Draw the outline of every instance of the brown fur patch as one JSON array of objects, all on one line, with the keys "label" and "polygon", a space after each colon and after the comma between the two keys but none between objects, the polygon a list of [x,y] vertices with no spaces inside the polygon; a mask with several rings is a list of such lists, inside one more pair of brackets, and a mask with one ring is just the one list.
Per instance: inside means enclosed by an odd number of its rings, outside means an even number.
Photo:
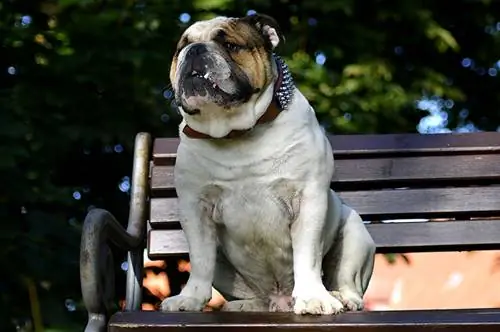
[{"label": "brown fur patch", "polygon": [[244,20],[235,20],[225,28],[226,34],[226,41],[243,47],[235,51],[228,51],[230,56],[246,74],[250,81],[252,87],[263,89],[272,79],[270,50],[268,50],[266,41],[263,36],[256,29],[252,27]]}]

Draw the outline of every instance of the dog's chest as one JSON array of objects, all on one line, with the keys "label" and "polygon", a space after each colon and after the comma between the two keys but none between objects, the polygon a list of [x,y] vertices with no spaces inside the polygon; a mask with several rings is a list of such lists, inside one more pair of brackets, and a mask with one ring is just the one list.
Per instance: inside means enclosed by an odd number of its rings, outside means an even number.
[{"label": "dog's chest", "polygon": [[219,196],[215,200],[214,220],[218,227],[220,235],[227,236],[229,240],[252,251],[259,250],[271,251],[275,250],[282,250],[289,245],[290,233],[290,225],[295,218],[300,198],[300,192],[293,182],[282,179],[277,179],[269,183],[257,180],[236,182],[231,185],[225,185]]},{"label": "dog's chest", "polygon": [[296,216],[300,198],[300,192],[293,182],[283,179],[277,179],[271,182],[247,181],[237,182],[231,185],[226,185],[215,203],[214,221],[217,225],[217,232],[219,244],[229,260],[243,275],[273,275],[276,284],[282,285],[290,283],[292,279],[292,249],[290,227]]}]

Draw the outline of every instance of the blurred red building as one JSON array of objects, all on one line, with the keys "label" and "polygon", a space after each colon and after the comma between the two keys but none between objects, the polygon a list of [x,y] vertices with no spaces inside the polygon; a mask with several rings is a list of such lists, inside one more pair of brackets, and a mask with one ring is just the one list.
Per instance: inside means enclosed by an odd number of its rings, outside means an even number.
[{"label": "blurred red building", "polygon": [[476,252],[417,253],[406,255],[409,260],[409,265],[399,256],[392,265],[383,255],[377,255],[374,273],[368,290],[365,296],[367,310],[394,310],[409,309],[486,308],[500,307],[500,251],[480,251]]}]

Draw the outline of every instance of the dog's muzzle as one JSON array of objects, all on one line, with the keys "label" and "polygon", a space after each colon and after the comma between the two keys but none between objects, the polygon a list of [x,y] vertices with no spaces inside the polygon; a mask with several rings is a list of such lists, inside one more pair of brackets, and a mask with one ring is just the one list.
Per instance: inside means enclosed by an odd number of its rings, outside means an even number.
[{"label": "dog's muzzle", "polygon": [[181,72],[182,87],[184,96],[186,98],[193,96],[204,96],[208,93],[218,92],[219,87],[216,78],[216,67],[214,57],[210,55],[207,48],[204,44],[198,43],[190,46],[184,57],[184,65]]},{"label": "dog's muzzle", "polygon": [[203,43],[195,43],[188,46],[187,47],[183,56],[183,60],[179,69],[179,89],[177,97],[184,110],[189,114],[194,114],[200,111],[197,109],[204,103],[214,103],[220,106],[231,106],[237,103],[247,101],[250,97],[253,90],[250,85],[248,78],[220,46]]}]

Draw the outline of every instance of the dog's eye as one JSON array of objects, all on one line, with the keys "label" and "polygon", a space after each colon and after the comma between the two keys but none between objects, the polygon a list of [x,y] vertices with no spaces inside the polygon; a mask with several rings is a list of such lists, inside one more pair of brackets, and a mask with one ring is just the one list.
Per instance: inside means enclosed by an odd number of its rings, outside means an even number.
[{"label": "dog's eye", "polygon": [[224,45],[225,48],[230,51],[235,52],[240,51],[242,47],[239,45],[233,43],[227,42],[225,42]]}]

